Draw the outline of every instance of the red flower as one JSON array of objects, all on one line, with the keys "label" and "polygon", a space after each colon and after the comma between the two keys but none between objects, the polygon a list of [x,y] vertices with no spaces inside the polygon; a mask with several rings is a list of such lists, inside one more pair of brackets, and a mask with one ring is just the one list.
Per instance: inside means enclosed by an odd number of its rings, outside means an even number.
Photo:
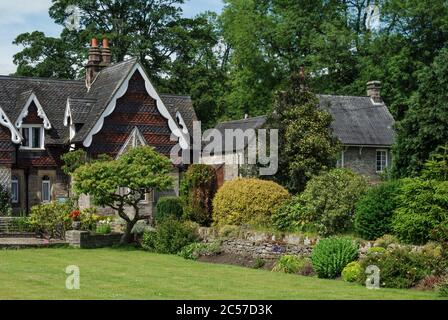
[{"label": "red flower", "polygon": [[78,221],[81,214],[82,213],[78,210],[75,210],[71,212],[69,216],[73,221]]}]

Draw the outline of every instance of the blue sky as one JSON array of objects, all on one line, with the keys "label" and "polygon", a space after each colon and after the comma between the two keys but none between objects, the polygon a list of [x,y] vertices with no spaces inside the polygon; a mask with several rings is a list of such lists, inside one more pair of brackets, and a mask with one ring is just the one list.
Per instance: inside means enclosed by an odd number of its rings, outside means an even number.
[{"label": "blue sky", "polygon": [[[13,63],[13,55],[22,49],[12,44],[12,42],[18,34],[26,32],[31,32],[35,30],[43,31],[47,36],[58,36],[61,30],[60,26],[53,23],[48,14],[48,10],[51,4],[51,0],[0,0],[0,74],[9,74],[15,72],[15,66]],[[186,0],[183,6],[184,15],[188,17],[195,16],[198,12],[209,11],[220,12],[223,6],[222,0]]]}]

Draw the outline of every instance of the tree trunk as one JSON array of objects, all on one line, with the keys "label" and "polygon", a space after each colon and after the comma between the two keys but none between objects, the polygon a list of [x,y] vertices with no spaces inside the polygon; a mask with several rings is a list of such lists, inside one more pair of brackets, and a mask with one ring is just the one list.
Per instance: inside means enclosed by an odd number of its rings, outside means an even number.
[{"label": "tree trunk", "polygon": [[131,242],[132,234],[133,227],[134,227],[137,221],[132,220],[127,222],[125,231],[120,241],[120,245],[124,245],[129,243]]}]

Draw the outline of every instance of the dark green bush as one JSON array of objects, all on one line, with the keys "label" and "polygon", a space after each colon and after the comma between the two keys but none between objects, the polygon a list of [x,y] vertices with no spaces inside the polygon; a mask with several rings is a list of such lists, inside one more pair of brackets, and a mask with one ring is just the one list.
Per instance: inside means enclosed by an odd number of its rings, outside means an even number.
[{"label": "dark green bush", "polygon": [[18,232],[30,232],[34,231],[33,225],[32,227],[29,217],[17,217],[12,220],[12,224]]},{"label": "dark green bush", "polygon": [[399,181],[389,181],[376,186],[371,187],[359,200],[356,205],[355,218],[355,230],[363,239],[373,240],[382,236],[385,234],[390,233],[391,227],[392,215],[398,204],[396,198],[398,194],[400,185]]},{"label": "dark green bush", "polygon": [[189,167],[182,180],[180,187],[181,196],[184,203],[184,213],[186,218],[199,224],[205,226],[209,226],[212,222],[212,202],[217,189],[217,181],[216,172],[214,168],[210,166],[202,164],[194,164]]},{"label": "dark green bush", "polygon": [[347,238],[340,238],[334,237],[320,240],[318,244],[314,248],[311,255],[311,259],[314,270],[320,278],[329,278],[331,279],[340,276],[342,271],[347,264],[357,259],[359,246],[352,240]]},{"label": "dark green bush", "polygon": [[146,250],[159,253],[172,254],[176,254],[183,248],[189,244],[195,242],[197,239],[197,231],[195,226],[188,222],[181,222],[171,218],[166,218],[157,227],[155,231],[148,231],[144,233],[142,241],[142,247]]},{"label": "dark green bush", "polygon": [[309,181],[304,192],[286,204],[276,212],[273,219],[275,226],[281,230],[290,230],[318,232],[323,235],[331,235],[346,232],[353,228],[354,221],[355,205],[359,198],[364,194],[368,187],[367,181],[361,176],[347,169],[334,169],[313,178]]},{"label": "dark green bush", "polygon": [[9,192],[1,183],[0,186],[0,216],[7,216],[11,215],[12,211],[11,206],[11,197]]},{"label": "dark green bush", "polygon": [[[403,247],[401,248],[396,248],[392,250],[388,250],[382,253],[368,253],[367,256],[360,260],[362,270],[366,270],[367,267],[372,265],[377,266],[380,270],[380,287],[399,288],[409,288],[415,286],[421,280],[430,274],[431,274],[431,269],[427,264],[427,257],[421,253],[413,252],[408,247]],[[365,283],[367,275],[363,272],[360,281],[363,285]]]},{"label": "dark green bush", "polygon": [[399,204],[394,213],[392,221],[392,229],[395,235],[401,240],[407,243],[423,244],[430,240],[435,230],[448,222],[448,181],[424,180],[417,178],[404,179],[397,199]]},{"label": "dark green bush", "polygon": [[179,197],[161,197],[158,201],[156,207],[155,221],[157,223],[161,222],[164,218],[171,217],[177,219],[181,219],[183,215],[183,211],[182,202]]}]

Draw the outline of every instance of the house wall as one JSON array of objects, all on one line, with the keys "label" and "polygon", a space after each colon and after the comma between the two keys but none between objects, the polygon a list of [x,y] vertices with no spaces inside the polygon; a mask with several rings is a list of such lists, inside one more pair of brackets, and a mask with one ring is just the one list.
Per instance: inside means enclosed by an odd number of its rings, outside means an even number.
[{"label": "house wall", "polygon": [[388,168],[392,167],[391,166],[392,160],[392,154],[390,148],[359,147],[344,147],[344,156],[343,167],[348,168],[362,175],[366,176],[373,182],[379,181],[381,178],[381,174],[376,172],[376,154],[377,150],[388,150]]}]

